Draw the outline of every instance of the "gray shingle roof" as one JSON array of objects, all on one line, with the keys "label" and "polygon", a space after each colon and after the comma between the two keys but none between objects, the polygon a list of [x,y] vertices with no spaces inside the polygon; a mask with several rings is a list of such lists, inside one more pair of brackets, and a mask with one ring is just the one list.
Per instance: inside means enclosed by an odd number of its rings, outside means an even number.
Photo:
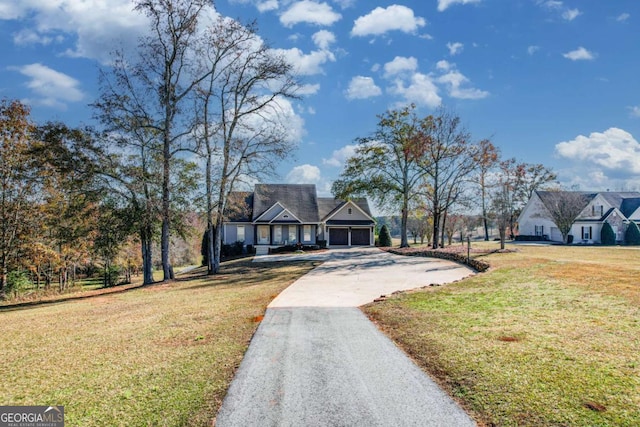
[{"label": "gray shingle roof", "polygon": [[[619,209],[627,218],[635,212],[640,206],[640,192],[611,192],[610,191],[597,193],[591,192],[569,192],[572,193],[582,193],[585,197],[585,208],[598,194],[602,197],[612,206]],[[551,202],[554,195],[558,193],[558,192],[548,191],[537,191],[538,196],[541,198],[542,202],[546,205]],[[602,216],[603,217],[595,221],[603,221],[611,212],[611,208]],[[560,192],[561,193],[569,193],[567,192]]]},{"label": "gray shingle roof", "polygon": [[[333,198],[321,197],[318,199],[319,215],[321,220],[323,220],[332,213],[336,211],[346,203],[345,201]],[[350,200],[355,204],[367,214],[367,215],[372,216],[368,203],[366,198],[357,198]]]},{"label": "gray shingle roof", "polygon": [[315,185],[311,184],[255,184],[253,203],[253,221],[278,202],[287,209],[303,223],[319,223],[318,204]]}]

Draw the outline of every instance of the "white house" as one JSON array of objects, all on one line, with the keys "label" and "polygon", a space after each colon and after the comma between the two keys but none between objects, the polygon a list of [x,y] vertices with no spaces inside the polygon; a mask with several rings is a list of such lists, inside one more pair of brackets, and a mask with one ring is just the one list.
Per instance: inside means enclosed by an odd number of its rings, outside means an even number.
[{"label": "white house", "polygon": [[[604,223],[608,222],[611,226],[618,242],[623,242],[626,228],[630,221],[640,222],[640,192],[580,192],[584,197],[584,207],[574,222],[569,235],[573,236],[573,243],[597,244],[601,242],[601,233]],[[520,236],[533,236],[543,240],[562,242],[562,235],[552,219],[547,206],[555,192],[541,191],[536,190],[518,218]]]}]

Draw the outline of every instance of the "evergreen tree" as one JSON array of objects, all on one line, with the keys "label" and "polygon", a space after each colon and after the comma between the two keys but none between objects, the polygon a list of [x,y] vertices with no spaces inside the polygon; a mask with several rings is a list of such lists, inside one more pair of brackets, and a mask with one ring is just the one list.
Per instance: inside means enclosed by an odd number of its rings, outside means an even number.
[{"label": "evergreen tree", "polygon": [[382,247],[388,247],[392,246],[392,241],[391,236],[386,224],[385,223],[380,230],[379,239],[379,245]]},{"label": "evergreen tree", "polygon": [[602,228],[601,233],[601,243],[604,245],[614,245],[616,240],[616,237],[614,232],[611,226],[608,222],[605,222]]},{"label": "evergreen tree", "polygon": [[640,230],[635,222],[631,221],[628,226],[625,235],[625,240],[626,244],[631,245],[640,245]]}]

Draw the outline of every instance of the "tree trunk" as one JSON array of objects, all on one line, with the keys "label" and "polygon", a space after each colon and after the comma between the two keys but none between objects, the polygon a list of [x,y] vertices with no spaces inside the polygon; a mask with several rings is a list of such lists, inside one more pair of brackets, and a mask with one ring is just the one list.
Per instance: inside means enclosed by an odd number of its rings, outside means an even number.
[{"label": "tree trunk", "polygon": [[400,247],[409,247],[407,236],[408,211],[408,202],[405,197],[402,208],[401,217],[401,242]]},{"label": "tree trunk", "polygon": [[146,285],[154,283],[152,268],[152,250],[151,227],[148,225],[144,225],[140,230],[141,247],[143,263],[143,284]]}]

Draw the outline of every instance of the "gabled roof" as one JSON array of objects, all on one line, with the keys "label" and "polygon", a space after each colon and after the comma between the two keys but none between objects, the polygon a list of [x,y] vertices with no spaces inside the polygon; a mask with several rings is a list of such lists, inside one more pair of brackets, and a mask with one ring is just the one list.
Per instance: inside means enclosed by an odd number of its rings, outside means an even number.
[{"label": "gabled roof", "polygon": [[552,205],[555,200],[557,196],[564,194],[580,194],[584,196],[583,202],[583,206],[580,208],[583,209],[596,197],[598,193],[587,192],[573,191],[536,191],[536,193],[547,208]]},{"label": "gabled roof", "polygon": [[[321,220],[324,221],[329,217],[339,210],[349,202],[333,198],[320,197],[318,199],[319,215]],[[350,201],[367,215],[373,219],[368,203],[366,198],[358,198],[350,200]]]},{"label": "gabled roof", "polygon": [[636,210],[640,207],[640,193],[638,196],[627,198],[623,200],[621,204],[620,209],[623,214],[627,218],[631,217]]},{"label": "gabled roof", "polygon": [[320,219],[318,213],[318,203],[315,185],[309,184],[256,184],[254,189],[253,206],[253,217],[257,218],[274,205],[278,203],[292,214],[303,223],[319,223]]},{"label": "gabled roof", "polygon": [[[584,204],[583,209],[598,196],[602,197],[611,207],[607,211],[603,213],[602,217],[597,219],[590,219],[590,221],[602,222],[616,209],[620,212],[627,218],[635,212],[640,206],[640,192],[593,192],[543,191],[535,191],[545,206],[550,205],[553,201],[554,195],[561,193],[579,193],[584,195]],[[578,219],[581,221],[586,221],[586,219]]]}]

